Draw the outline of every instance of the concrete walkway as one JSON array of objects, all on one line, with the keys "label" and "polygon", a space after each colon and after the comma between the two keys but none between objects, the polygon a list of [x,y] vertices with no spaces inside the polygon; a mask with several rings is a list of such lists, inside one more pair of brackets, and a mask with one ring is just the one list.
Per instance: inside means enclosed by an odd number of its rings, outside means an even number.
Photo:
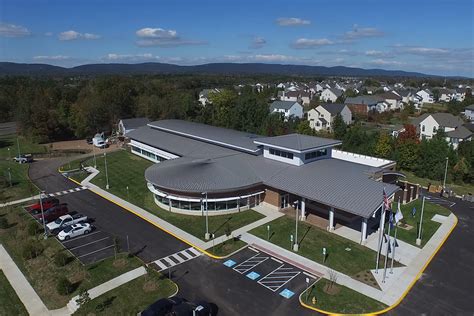
[{"label": "concrete walkway", "polygon": [[34,196],[21,199],[0,204],[0,207],[4,207],[13,205],[20,204],[30,201],[39,199],[39,194]]},{"label": "concrete walkway", "polygon": [[3,272],[30,315],[49,315],[49,311],[23,274],[5,249],[1,244],[0,247],[0,268]]},{"label": "concrete walkway", "polygon": [[146,210],[143,209],[89,182],[100,172],[92,167],[86,167],[87,171],[92,173],[80,183],[85,186],[95,193],[131,211],[140,217],[183,240],[200,249],[206,250],[227,240],[236,236],[238,236],[256,227],[263,225],[276,219],[284,215],[284,214],[269,209],[262,205],[257,206],[252,209],[265,216],[264,218],[232,231],[230,236],[223,235],[207,242],[171,224]]}]

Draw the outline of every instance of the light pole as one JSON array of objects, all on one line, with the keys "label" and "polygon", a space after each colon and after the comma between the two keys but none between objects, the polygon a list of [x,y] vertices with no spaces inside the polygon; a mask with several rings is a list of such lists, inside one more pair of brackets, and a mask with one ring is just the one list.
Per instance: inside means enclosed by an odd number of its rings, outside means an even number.
[{"label": "light pole", "polygon": [[108,191],[109,187],[108,171],[107,165],[106,154],[106,153],[104,153],[105,170],[106,178],[106,188]]},{"label": "light pole", "polygon": [[416,245],[421,245],[421,240],[422,226],[423,216],[425,201],[425,196],[423,195],[422,203],[422,207],[420,217],[420,225],[418,233],[418,238],[416,240]]},{"label": "light pole", "polygon": [[205,195],[205,222],[206,226],[205,239],[208,240],[210,239],[209,229],[208,220],[208,193],[206,192],[204,192],[200,195]]},{"label": "light pole", "polygon": [[44,211],[42,198],[44,193],[44,191],[40,191],[40,206],[41,210],[42,218],[44,233],[44,239],[47,239],[46,224],[44,216]]},{"label": "light pole", "polygon": [[9,180],[10,187],[12,187],[12,181],[11,172],[11,168],[8,168]]},{"label": "light pole", "polygon": [[448,166],[448,162],[449,158],[447,157],[446,156],[446,160],[445,171],[443,185],[443,192],[441,193],[444,193],[446,184],[447,172]]},{"label": "light pole", "polygon": [[17,137],[17,141],[18,155],[18,159],[20,156],[20,148],[19,141],[19,137]]},{"label": "light pole", "polygon": [[293,247],[293,249],[295,252],[298,251],[299,247],[298,242],[298,208],[299,202],[298,200],[294,202],[296,214],[295,229],[295,241]]},{"label": "light pole", "polygon": [[8,147],[8,160],[11,160],[10,147]]},{"label": "light pole", "polygon": [[267,225],[267,242],[269,240],[270,232],[270,225]]},{"label": "light pole", "polygon": [[94,167],[96,170],[97,166],[96,159],[95,149],[95,145],[93,145],[93,151],[94,163]]}]

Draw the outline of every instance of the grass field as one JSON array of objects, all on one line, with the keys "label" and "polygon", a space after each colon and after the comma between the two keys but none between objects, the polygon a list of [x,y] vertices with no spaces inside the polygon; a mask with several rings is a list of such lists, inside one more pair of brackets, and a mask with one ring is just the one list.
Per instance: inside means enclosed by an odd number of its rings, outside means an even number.
[{"label": "grass field", "polygon": [[[402,170],[401,172],[406,175],[406,181],[414,183],[419,184],[425,187],[426,187],[430,184],[435,185],[442,185],[442,181],[438,181],[424,178],[417,177],[416,175],[411,172]],[[463,184],[458,184],[446,182],[446,186],[449,188],[459,195],[463,195],[469,193],[474,194],[474,184],[465,183]]]},{"label": "grass field", "polygon": [[[405,205],[401,205],[401,210],[404,217],[402,221],[403,222],[414,227],[409,230],[398,228],[397,238],[413,245],[416,245],[417,231],[418,223],[420,222],[422,201],[423,200],[419,199]],[[445,216],[448,216],[452,213],[447,209],[441,206],[425,201],[425,205],[423,217],[422,242],[421,246],[424,246],[441,225],[440,223],[431,220],[432,217],[437,214]],[[413,208],[416,208],[416,212],[414,217],[411,215]],[[396,204],[391,207],[395,208]],[[393,237],[393,230],[392,235]]]},{"label": "grass field", "polygon": [[[362,271],[375,268],[376,258],[376,252],[368,248],[351,241],[347,239],[300,221],[298,231],[299,250],[298,254],[325,265],[330,268],[351,276],[353,276]],[[270,237],[269,241],[285,249],[291,250],[290,234],[294,235],[295,229],[295,224],[294,219],[284,216],[269,223],[270,227]],[[267,225],[262,225],[249,232],[263,239],[267,240]],[[327,256],[325,261],[323,262],[322,250],[323,246],[327,251]],[[379,259],[383,262],[383,258]]]},{"label": "grass field", "polygon": [[[148,190],[144,176],[145,169],[152,165],[153,163],[130,153],[126,151],[119,151],[107,155],[107,167],[109,178],[109,192],[145,209],[172,224],[195,236],[204,240],[205,226],[205,216],[200,216],[184,215],[170,212],[162,209],[157,206],[154,201],[151,192]],[[217,237],[225,234],[226,232],[231,231],[263,218],[261,214],[252,210],[226,215],[209,216],[209,232]],[[105,164],[104,157],[97,157],[97,168],[100,172],[91,182],[104,189],[106,185]],[[244,244],[241,242],[230,242],[214,249],[222,251],[226,250],[229,251],[240,248]],[[90,158],[86,164],[91,162]]]},{"label": "grass field", "polygon": [[173,295],[177,288],[173,282],[163,277],[156,272],[152,272],[151,276],[142,276],[108,292],[92,300],[88,303],[82,306],[74,315],[137,315],[138,312],[142,311],[151,304],[157,300]]},{"label": "grass field", "polygon": [[0,315],[28,315],[28,313],[12,287],[3,272],[0,269]]},{"label": "grass field", "polygon": [[[28,231],[28,226],[36,224],[40,231],[39,225],[34,222],[29,215],[19,207],[5,207],[0,210],[0,215],[8,220],[9,228],[0,230],[0,241],[38,294],[49,309],[64,307],[71,297],[77,294],[79,288],[83,287],[89,289],[143,264],[140,260],[134,257],[129,257],[125,254],[119,254],[116,261],[113,257],[92,265],[84,266],[76,259],[71,256],[55,238],[42,239],[39,232],[31,237]],[[56,289],[57,281],[60,276],[66,276],[74,285],[75,291],[69,295],[59,295]],[[42,248],[37,257],[32,259],[27,259],[22,255],[25,247],[34,244]],[[55,256],[62,251],[71,257],[65,266],[59,267],[54,262]]]},{"label": "grass field", "polygon": [[[306,304],[331,313],[352,314],[367,314],[385,309],[387,306],[384,304],[351,289],[341,285],[333,285],[334,294],[329,294],[323,289],[331,283],[327,279],[322,279],[312,287],[302,294],[302,299]],[[316,300],[316,304],[313,304],[313,296]]]},{"label": "grass field", "polygon": [[[38,191],[36,187],[28,178],[28,164],[19,164],[13,161],[13,157],[18,156],[17,136],[14,134],[0,136],[0,202],[14,200],[38,194]],[[45,146],[34,143],[27,139],[20,136],[19,139],[20,149],[20,153],[44,153],[47,149]]]}]

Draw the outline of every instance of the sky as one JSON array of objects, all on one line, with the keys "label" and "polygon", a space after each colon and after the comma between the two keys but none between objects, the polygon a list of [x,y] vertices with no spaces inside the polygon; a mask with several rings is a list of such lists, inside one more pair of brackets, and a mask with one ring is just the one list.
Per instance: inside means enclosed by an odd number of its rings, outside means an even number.
[{"label": "sky", "polygon": [[357,0],[284,0],[263,1],[197,0],[127,0],[106,1],[102,0],[0,0],[0,61],[28,63],[44,63],[68,67],[91,63],[134,63],[155,61],[184,65],[191,65],[215,62],[254,62],[371,68],[394,69],[450,76],[455,75],[474,77],[474,0]]}]

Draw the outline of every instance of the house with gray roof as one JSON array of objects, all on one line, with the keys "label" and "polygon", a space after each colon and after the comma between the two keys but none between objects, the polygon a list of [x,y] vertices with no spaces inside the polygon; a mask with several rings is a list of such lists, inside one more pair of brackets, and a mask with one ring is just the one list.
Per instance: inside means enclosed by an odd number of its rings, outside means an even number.
[{"label": "house with gray roof", "polygon": [[335,118],[338,114],[342,117],[343,121],[348,125],[352,123],[352,112],[346,104],[332,103],[328,103],[326,104],[322,104],[315,108],[309,111],[307,118],[309,122],[311,128],[317,131],[323,130],[332,131],[333,126],[333,122]]},{"label": "house with gray roof", "polygon": [[465,108],[464,114],[467,119],[472,122],[474,122],[474,104],[471,104]]},{"label": "house with gray roof", "polygon": [[270,113],[282,113],[286,119],[290,118],[292,116],[300,118],[303,118],[303,106],[297,102],[295,101],[274,101],[270,106]]},{"label": "house with gray roof", "polygon": [[210,216],[243,211],[262,205],[275,211],[288,208],[298,203],[298,219],[303,220],[308,216],[316,216],[327,222],[328,229],[333,230],[336,224],[360,228],[361,243],[367,239],[368,227],[376,227],[381,220],[384,188],[390,199],[399,190],[398,186],[383,182],[386,173],[390,173],[395,166],[393,161],[349,153],[336,149],[341,142],[336,140],[297,134],[267,137],[202,124],[176,120],[163,120],[150,123],[129,133],[132,153],[154,162],[145,172],[144,178],[157,206],[172,212],[201,216],[205,209]]},{"label": "house with gray roof", "polygon": [[220,93],[220,89],[215,88],[213,89],[203,89],[199,94],[198,101],[204,106],[209,103],[211,103],[210,99],[209,98],[212,93]]},{"label": "house with gray roof", "polygon": [[343,91],[339,89],[335,88],[325,88],[321,93],[320,100],[324,102],[336,102],[339,97],[343,95]]}]

